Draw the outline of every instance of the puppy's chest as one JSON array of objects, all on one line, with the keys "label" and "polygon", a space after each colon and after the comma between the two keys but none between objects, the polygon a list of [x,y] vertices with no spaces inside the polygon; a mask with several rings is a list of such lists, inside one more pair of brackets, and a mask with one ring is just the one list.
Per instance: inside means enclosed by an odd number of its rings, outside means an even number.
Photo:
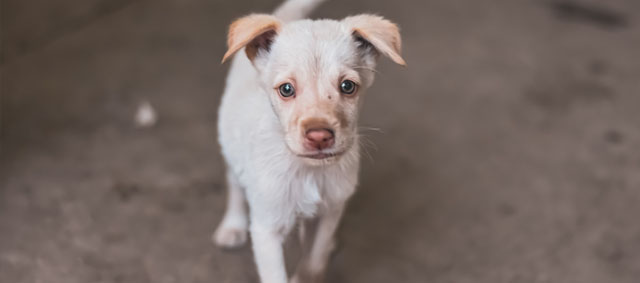
[{"label": "puppy's chest", "polygon": [[325,182],[321,176],[316,176],[311,174],[290,180],[290,185],[288,187],[290,199],[288,201],[292,204],[296,214],[302,217],[312,217],[317,214],[318,210],[327,205],[328,197]]}]

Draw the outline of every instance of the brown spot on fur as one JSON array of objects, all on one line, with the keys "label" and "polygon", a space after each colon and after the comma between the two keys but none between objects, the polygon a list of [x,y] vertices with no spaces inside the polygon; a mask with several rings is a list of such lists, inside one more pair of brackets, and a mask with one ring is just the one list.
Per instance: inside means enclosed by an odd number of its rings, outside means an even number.
[{"label": "brown spot on fur", "polygon": [[326,119],[318,118],[309,118],[301,122],[301,127],[305,133],[308,129],[331,129],[330,125]]},{"label": "brown spot on fur", "polygon": [[347,117],[346,113],[344,111],[336,110],[334,114],[338,121],[340,125],[340,127],[345,128],[347,128],[349,123]]}]

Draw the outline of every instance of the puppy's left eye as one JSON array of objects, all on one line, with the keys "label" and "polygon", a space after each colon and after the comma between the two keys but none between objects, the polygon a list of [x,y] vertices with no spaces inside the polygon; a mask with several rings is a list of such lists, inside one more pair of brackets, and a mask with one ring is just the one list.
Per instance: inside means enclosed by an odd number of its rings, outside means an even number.
[{"label": "puppy's left eye", "polygon": [[345,80],[341,82],[340,86],[340,90],[343,94],[347,94],[348,95],[352,94],[356,91],[357,87],[357,84],[354,82],[350,80]]}]

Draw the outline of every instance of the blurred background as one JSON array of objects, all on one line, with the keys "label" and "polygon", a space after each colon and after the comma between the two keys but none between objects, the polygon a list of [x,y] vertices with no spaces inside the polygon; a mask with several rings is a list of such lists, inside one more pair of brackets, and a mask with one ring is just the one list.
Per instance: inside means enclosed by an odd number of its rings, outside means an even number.
[{"label": "blurred background", "polygon": [[[359,192],[353,197],[339,232],[339,247],[330,265],[328,282],[420,282],[491,283],[502,282],[623,283],[640,281],[640,0],[399,0],[395,1],[333,0],[321,6],[312,17],[340,18],[362,12],[378,13],[398,23],[402,31],[406,69],[382,58],[377,79],[366,100],[360,125],[373,128],[364,132],[371,142],[364,157]],[[225,197],[223,163],[216,140],[216,113],[228,65],[219,65],[225,49],[227,25],[235,18],[251,12],[270,12],[280,0],[82,0],[1,0],[1,31],[0,282],[86,283],[91,282],[258,282],[250,248],[227,252],[214,247],[209,238],[223,213]],[[158,121],[150,127],[138,127],[134,121],[138,107],[146,101],[154,107]]]}]

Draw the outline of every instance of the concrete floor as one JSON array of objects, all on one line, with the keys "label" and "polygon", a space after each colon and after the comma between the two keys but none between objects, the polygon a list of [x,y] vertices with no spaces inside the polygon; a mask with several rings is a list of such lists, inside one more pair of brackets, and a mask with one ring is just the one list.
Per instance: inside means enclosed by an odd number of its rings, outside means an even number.
[{"label": "concrete floor", "polygon": [[[373,144],[363,163],[359,193],[353,198],[339,234],[340,244],[330,267],[328,282],[477,282],[635,283],[640,281],[640,2],[632,0],[562,2],[558,0],[526,0],[331,1],[320,8],[314,16],[337,18],[360,12],[377,12],[401,24],[407,69],[382,60],[379,76],[366,101],[361,125],[382,129],[366,133]],[[223,163],[216,144],[215,118],[227,66],[218,65],[225,48],[226,25],[236,17],[255,11],[269,11],[279,1],[151,0],[22,1],[2,0],[1,115],[2,126],[0,210],[0,282],[86,283],[91,282],[258,282],[250,249],[228,252],[215,248],[208,238],[222,215],[224,206]],[[132,118],[136,105],[147,98],[159,110],[160,122],[154,129],[135,129]]]}]

